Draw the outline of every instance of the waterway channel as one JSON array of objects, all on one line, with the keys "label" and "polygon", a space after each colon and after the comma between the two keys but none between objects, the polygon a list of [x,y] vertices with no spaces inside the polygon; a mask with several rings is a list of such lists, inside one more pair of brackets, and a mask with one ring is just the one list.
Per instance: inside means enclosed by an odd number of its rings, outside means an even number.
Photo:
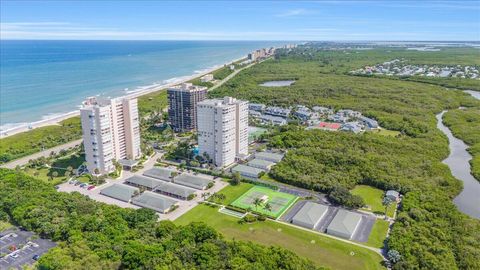
[{"label": "waterway channel", "polygon": [[[450,153],[448,157],[442,162],[450,168],[452,175],[463,182],[464,187],[462,191],[453,201],[460,211],[474,218],[480,219],[480,182],[475,179],[471,174],[471,167],[469,161],[473,158],[467,151],[468,146],[461,140],[453,136],[453,135],[449,128],[443,124],[443,116],[446,111],[444,111],[436,115],[437,121],[437,128],[439,129],[448,137]],[[480,92],[474,91],[465,91],[474,97],[480,100]]]}]

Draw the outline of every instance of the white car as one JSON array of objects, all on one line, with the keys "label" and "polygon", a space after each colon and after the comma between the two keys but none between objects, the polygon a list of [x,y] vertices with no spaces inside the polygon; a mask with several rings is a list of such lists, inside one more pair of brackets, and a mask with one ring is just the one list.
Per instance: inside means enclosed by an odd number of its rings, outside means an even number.
[{"label": "white car", "polygon": [[11,258],[15,258],[19,257],[18,253],[14,253],[9,255]]}]

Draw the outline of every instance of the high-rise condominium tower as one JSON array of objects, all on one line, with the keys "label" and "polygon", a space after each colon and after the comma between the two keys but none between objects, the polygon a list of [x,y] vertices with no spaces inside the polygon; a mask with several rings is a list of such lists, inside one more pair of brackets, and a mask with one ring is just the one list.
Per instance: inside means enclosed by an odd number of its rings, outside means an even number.
[{"label": "high-rise condominium tower", "polygon": [[238,100],[226,96],[223,100],[219,99],[211,99],[202,101],[197,104],[197,122],[199,153],[203,156],[205,152],[217,167],[227,166],[233,163],[237,157],[241,158],[248,155],[248,101]]},{"label": "high-rise condominium tower", "polygon": [[183,84],[170,88],[167,90],[168,96],[169,108],[168,110],[170,123],[174,131],[179,132],[183,132],[196,129],[197,111],[196,104],[205,99],[207,91],[206,87],[195,86],[190,83],[183,83]]},{"label": "high-rise condominium tower", "polygon": [[90,97],[85,101],[83,106],[80,111],[87,168],[91,173],[97,172],[101,174],[109,173],[115,170],[113,163],[114,160],[129,159],[136,159],[141,156],[140,143],[140,135],[137,98],[132,99],[124,98],[105,100],[98,100],[94,97]]}]

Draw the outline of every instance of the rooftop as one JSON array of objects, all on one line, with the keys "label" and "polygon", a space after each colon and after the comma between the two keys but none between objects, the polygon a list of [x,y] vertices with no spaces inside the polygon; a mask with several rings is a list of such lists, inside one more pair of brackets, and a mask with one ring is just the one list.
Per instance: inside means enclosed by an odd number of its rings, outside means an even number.
[{"label": "rooftop", "polygon": [[167,181],[171,181],[172,174],[177,171],[172,169],[161,167],[154,167],[144,172],[143,175],[146,176],[158,179]]},{"label": "rooftop", "polygon": [[248,166],[240,164],[232,168],[232,172],[239,172],[240,174],[244,173],[252,175],[257,175],[257,177],[260,173],[264,172],[264,170]]},{"label": "rooftop", "polygon": [[129,183],[146,187],[152,189],[165,182],[148,177],[138,176],[133,176],[125,180],[125,182]]},{"label": "rooftop", "polygon": [[171,183],[167,182],[162,182],[157,186],[156,186],[154,191],[160,191],[164,193],[170,194],[184,198],[186,198],[191,194],[195,193],[195,190],[191,188]]},{"label": "rooftop", "polygon": [[317,223],[325,214],[328,210],[328,206],[325,205],[312,202],[306,202],[302,208],[296,214],[293,218],[292,221],[296,223],[302,223],[310,226],[313,228]]},{"label": "rooftop", "polygon": [[259,152],[255,154],[255,158],[265,160],[271,160],[275,162],[278,162],[282,160],[284,156],[284,154],[282,153],[262,152]]},{"label": "rooftop", "polygon": [[129,186],[122,184],[116,183],[112,185],[105,188],[100,191],[100,194],[117,199],[123,201],[127,202],[134,196],[136,192],[139,193],[140,191],[138,188]]},{"label": "rooftop", "polygon": [[181,83],[183,84],[173,86],[167,89],[173,91],[191,92],[198,91],[206,90],[208,88],[206,87],[193,85],[192,83]]},{"label": "rooftop", "polygon": [[269,161],[256,158],[247,163],[248,165],[255,166],[255,165],[265,167],[271,166],[275,164],[274,162]]},{"label": "rooftop", "polygon": [[340,209],[332,221],[329,225],[327,229],[327,231],[333,231],[338,232],[342,234],[346,234],[352,236],[352,235],[355,231],[359,222],[361,221],[362,215],[357,213],[351,212],[346,210]]},{"label": "rooftop", "polygon": [[143,192],[140,196],[135,197],[132,201],[133,204],[136,205],[154,210],[162,213],[168,211],[171,207],[172,206],[178,203],[178,201],[168,197],[148,191]]},{"label": "rooftop", "polygon": [[207,178],[195,175],[186,174],[182,174],[174,178],[174,183],[198,189],[204,189],[210,182],[214,182],[212,180]]}]

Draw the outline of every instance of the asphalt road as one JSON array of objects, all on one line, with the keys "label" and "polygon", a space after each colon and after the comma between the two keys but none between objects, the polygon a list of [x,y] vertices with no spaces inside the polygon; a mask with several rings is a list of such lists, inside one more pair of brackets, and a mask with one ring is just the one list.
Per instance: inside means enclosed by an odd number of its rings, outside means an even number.
[{"label": "asphalt road", "polygon": [[11,161],[0,166],[0,167],[5,168],[13,169],[17,166],[21,166],[27,163],[28,163],[28,161],[32,159],[36,159],[43,156],[44,157],[48,157],[52,151],[56,153],[64,149],[72,148],[81,144],[83,140],[79,138],[79,140],[74,141],[61,145],[42,151],[22,158]]}]

